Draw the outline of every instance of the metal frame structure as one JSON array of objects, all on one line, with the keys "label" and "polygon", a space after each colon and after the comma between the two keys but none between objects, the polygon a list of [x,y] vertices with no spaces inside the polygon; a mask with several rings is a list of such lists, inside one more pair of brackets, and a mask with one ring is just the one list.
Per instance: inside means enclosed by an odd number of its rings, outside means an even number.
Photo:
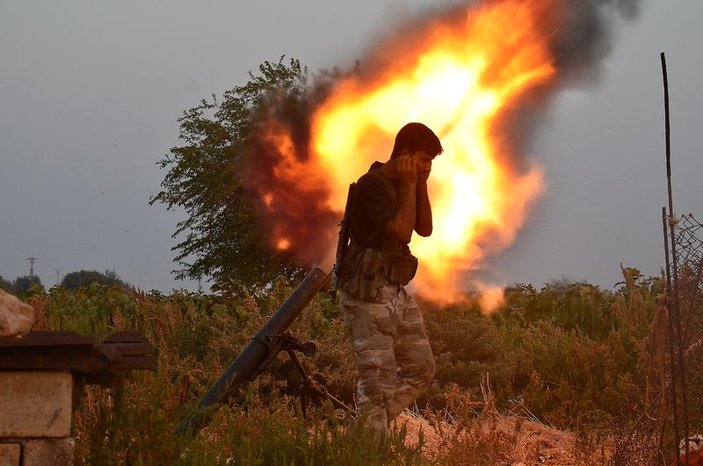
[{"label": "metal frame structure", "polygon": [[[700,303],[703,268],[703,225],[690,214],[676,216],[673,203],[671,159],[671,137],[668,81],[665,56],[662,52],[661,57],[664,91],[668,209],[662,206],[662,218],[664,239],[666,286],[666,296],[665,303],[668,315],[669,391],[673,424],[674,446],[676,463],[689,465],[689,419],[688,390],[686,373],[687,361],[699,345],[692,340],[696,326],[692,324],[699,320],[695,318]],[[666,430],[666,423],[661,427]]]}]

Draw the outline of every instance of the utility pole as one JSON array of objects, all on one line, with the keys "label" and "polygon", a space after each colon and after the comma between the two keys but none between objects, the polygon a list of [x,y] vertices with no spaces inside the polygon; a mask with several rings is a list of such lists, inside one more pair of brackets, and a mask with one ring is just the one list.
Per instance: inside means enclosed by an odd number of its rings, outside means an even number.
[{"label": "utility pole", "polygon": [[39,259],[35,257],[30,257],[26,258],[30,263],[30,271],[29,273],[30,277],[34,277],[34,262]]}]

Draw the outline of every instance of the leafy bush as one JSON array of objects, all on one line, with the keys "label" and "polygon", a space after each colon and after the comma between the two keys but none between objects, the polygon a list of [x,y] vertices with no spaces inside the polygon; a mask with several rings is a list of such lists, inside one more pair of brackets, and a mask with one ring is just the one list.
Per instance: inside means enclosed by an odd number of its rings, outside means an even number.
[{"label": "leafy bush", "polygon": [[[435,379],[432,386],[428,391],[427,400],[436,409],[443,408],[445,395],[448,388],[456,384],[466,390],[476,394],[482,378],[486,373],[490,373],[495,387],[506,388],[508,384],[510,367],[498,327],[489,319],[482,315],[477,310],[454,306],[443,309],[434,309],[425,313],[426,328],[433,350],[436,366]],[[423,303],[423,307],[432,307],[428,303]]]},{"label": "leafy bush", "polygon": [[23,295],[31,293],[33,291],[44,291],[44,288],[39,277],[35,275],[19,276],[12,282],[11,289],[14,294],[19,295]]},{"label": "leafy bush", "polygon": [[115,271],[108,270],[103,273],[96,271],[90,271],[82,270],[80,271],[72,272],[65,275],[61,282],[61,286],[68,289],[73,290],[87,287],[94,283],[106,285],[114,285],[126,288],[131,287],[119,277]]}]

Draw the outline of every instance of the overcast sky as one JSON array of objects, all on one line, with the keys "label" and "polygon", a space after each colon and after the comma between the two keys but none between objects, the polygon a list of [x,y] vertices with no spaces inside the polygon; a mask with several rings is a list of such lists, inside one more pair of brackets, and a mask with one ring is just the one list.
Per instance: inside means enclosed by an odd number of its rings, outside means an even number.
[{"label": "overcast sky", "polygon": [[[36,257],[35,270],[45,285],[55,285],[57,275],[79,270],[114,270],[125,280],[145,290],[195,289],[196,283],[172,280],[172,233],[181,215],[147,203],[165,175],[155,164],[178,140],[178,117],[199,100],[246,82],[247,74],[265,60],[276,60],[282,55],[298,58],[313,71],[334,66],[349,68],[385,29],[442,2],[389,0],[325,1],[138,1],[100,2],[65,0],[60,2],[0,0],[0,275],[9,280],[29,273],[28,257]],[[615,20],[614,52],[605,60],[599,84],[560,92],[548,116],[537,129],[530,155],[543,166],[548,187],[513,247],[491,261],[488,276],[505,283],[524,282],[536,285],[566,277],[610,288],[620,279],[619,263],[638,268],[647,275],[657,275],[664,259],[660,207],[666,204],[663,114],[660,51],[667,54],[671,99],[675,207],[678,212],[692,212],[702,218],[703,185],[698,178],[703,172],[703,93],[700,86],[703,63],[700,27],[703,16],[701,0],[645,1],[636,21]]]}]

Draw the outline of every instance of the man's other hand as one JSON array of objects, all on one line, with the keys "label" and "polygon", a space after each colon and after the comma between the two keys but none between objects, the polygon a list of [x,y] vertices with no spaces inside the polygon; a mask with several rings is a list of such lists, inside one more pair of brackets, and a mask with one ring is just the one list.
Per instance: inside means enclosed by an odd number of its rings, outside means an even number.
[{"label": "man's other hand", "polygon": [[420,173],[418,173],[418,168],[416,160],[408,156],[401,156],[386,162],[389,166],[389,171],[392,177],[398,180],[403,184],[407,186],[415,185],[420,177]]}]

